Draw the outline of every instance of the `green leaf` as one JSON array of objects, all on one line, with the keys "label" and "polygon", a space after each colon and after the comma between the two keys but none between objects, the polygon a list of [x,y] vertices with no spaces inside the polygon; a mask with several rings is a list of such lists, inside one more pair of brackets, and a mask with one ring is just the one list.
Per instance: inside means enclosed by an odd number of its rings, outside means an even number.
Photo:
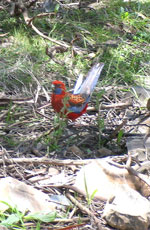
[{"label": "green leaf", "polygon": [[91,195],[91,200],[93,200],[97,191],[99,190],[97,188],[96,191],[95,189]]},{"label": "green leaf", "polygon": [[19,216],[15,214],[11,214],[9,217],[1,222],[1,225],[10,226],[19,222],[20,221],[20,217]]},{"label": "green leaf", "polygon": [[36,213],[31,215],[26,216],[25,219],[28,220],[38,220],[46,223],[51,222],[54,220],[55,220],[56,216],[56,212],[51,212],[53,213],[44,214],[40,213]]},{"label": "green leaf", "polygon": [[55,7],[54,12],[57,13],[60,7],[60,5],[58,3]]},{"label": "green leaf", "polygon": [[90,198],[88,190],[86,178],[85,173],[84,174],[84,183],[86,194],[86,198],[88,202],[89,204],[90,202]]},{"label": "green leaf", "polygon": [[119,143],[120,143],[123,136],[124,132],[123,130],[120,130],[118,134],[117,141]]}]

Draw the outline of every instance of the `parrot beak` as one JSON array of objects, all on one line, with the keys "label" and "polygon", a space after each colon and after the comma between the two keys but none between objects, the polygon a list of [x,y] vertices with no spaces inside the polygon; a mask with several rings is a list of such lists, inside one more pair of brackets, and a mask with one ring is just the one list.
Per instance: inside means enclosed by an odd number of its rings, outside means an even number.
[{"label": "parrot beak", "polygon": [[51,87],[53,89],[56,87],[54,86],[56,85],[52,84]]}]

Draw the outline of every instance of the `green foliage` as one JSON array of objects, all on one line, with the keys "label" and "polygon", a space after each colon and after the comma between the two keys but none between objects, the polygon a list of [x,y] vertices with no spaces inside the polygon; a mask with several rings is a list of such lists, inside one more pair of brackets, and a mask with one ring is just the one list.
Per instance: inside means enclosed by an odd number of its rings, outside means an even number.
[{"label": "green foliage", "polygon": [[13,147],[17,146],[18,142],[15,141],[13,137],[11,137],[3,136],[3,140],[9,147]]},{"label": "green foliage", "polygon": [[104,121],[101,117],[100,109],[100,105],[99,101],[104,93],[104,90],[102,91],[98,93],[97,92],[96,99],[96,107],[98,111],[98,115],[97,122],[99,132],[98,139],[99,139],[98,144],[99,149],[102,145],[102,142],[101,135],[104,128]]},{"label": "green foliage", "polygon": [[37,213],[28,215],[25,213],[20,212],[17,208],[14,208],[7,203],[2,201],[0,202],[3,203],[8,206],[8,210],[0,213],[0,226],[4,226],[8,228],[15,229],[26,229],[25,224],[25,222],[29,221],[32,222],[37,223],[36,228],[37,229],[35,230],[40,229],[40,224],[43,223],[50,223],[55,220],[56,216],[57,218],[57,214],[56,212],[46,213],[48,214],[41,213]]},{"label": "green foliage", "polygon": [[57,216],[57,213],[55,212],[51,212],[53,213],[44,214],[40,213],[36,213],[31,215],[26,216],[25,219],[26,220],[30,221],[33,220],[37,220],[41,222],[48,223],[52,222],[53,221],[54,221]]},{"label": "green foliage", "polygon": [[10,17],[9,13],[6,11],[1,11],[0,14],[0,20],[2,23],[1,22],[1,27],[5,32],[9,32],[7,31],[11,32],[9,33],[13,32],[13,31],[17,25],[18,23],[17,24],[17,19],[14,17]]},{"label": "green foliage", "polygon": [[59,147],[59,142],[60,136],[61,138],[64,132],[64,130],[66,126],[66,122],[67,122],[65,117],[63,118],[60,117],[60,114],[56,114],[54,117],[53,128],[54,126],[54,131],[49,135],[48,135],[43,139],[47,147],[47,154],[48,156],[50,152],[55,150],[59,150],[60,146]]},{"label": "green foliage", "polygon": [[0,215],[0,226],[11,227],[16,227],[18,223],[23,226],[24,225],[24,221],[23,220],[24,214],[20,212],[17,208],[11,206],[7,203],[2,201],[0,202],[8,206],[8,210],[5,212],[1,212]]},{"label": "green foliage", "polygon": [[88,203],[89,206],[92,202],[92,201],[94,198],[97,191],[97,189],[94,190],[92,194],[89,194],[88,189],[86,178],[84,173],[84,183],[86,195],[86,199]]},{"label": "green foliage", "polygon": [[[131,2],[124,2],[121,0],[115,0],[115,1],[107,3],[106,7],[95,10],[86,11],[83,9],[66,10],[63,14],[60,10],[61,21],[57,15],[52,18],[48,17],[35,19],[34,23],[43,33],[48,32],[49,36],[58,40],[67,40],[69,43],[73,39],[76,33],[80,33],[81,39],[74,44],[84,48],[89,48],[89,46],[98,45],[109,40],[115,40],[119,38],[121,42],[117,48],[109,47],[106,46],[103,53],[98,54],[98,58],[105,63],[106,81],[121,82],[119,83],[125,82],[132,84],[141,69],[141,61],[146,62],[150,59],[148,54],[150,50],[148,48],[147,52],[139,47],[141,43],[150,41],[149,22],[148,1],[141,2],[137,1]],[[37,76],[41,74],[40,70],[44,62],[48,60],[48,58],[45,54],[45,47],[47,43],[49,46],[54,45],[50,42],[45,40],[37,35],[23,23],[20,23],[18,28],[18,20],[13,17],[9,17],[6,12],[1,11],[0,16],[2,27],[5,31],[10,33],[9,36],[13,36],[13,42],[11,47],[4,48],[1,50],[2,56],[6,59],[9,55],[9,61],[5,66],[5,73],[0,77],[10,89],[16,85],[21,89],[25,87],[29,88],[29,86],[34,81],[29,73],[33,73]],[[67,76],[69,75],[68,70],[64,65],[60,66],[52,62],[45,65],[45,71],[50,69],[63,75]],[[72,62],[76,67],[83,70],[87,68],[89,61],[84,56],[76,55]],[[16,77],[11,77],[11,83],[10,80],[10,75],[11,69],[6,66],[12,66],[12,70],[17,65],[18,68],[12,74]],[[68,59],[70,52],[57,55],[62,59]],[[56,14],[59,10],[59,5],[56,5],[55,10]],[[127,38],[131,36],[131,40]]]},{"label": "green foliage", "polygon": [[14,118],[13,117],[13,112],[11,112],[12,104],[11,102],[8,109],[8,112],[6,118],[6,122],[7,124],[11,124],[15,122]]},{"label": "green foliage", "polygon": [[118,144],[121,142],[124,132],[123,130],[120,130],[118,134],[117,140]]}]

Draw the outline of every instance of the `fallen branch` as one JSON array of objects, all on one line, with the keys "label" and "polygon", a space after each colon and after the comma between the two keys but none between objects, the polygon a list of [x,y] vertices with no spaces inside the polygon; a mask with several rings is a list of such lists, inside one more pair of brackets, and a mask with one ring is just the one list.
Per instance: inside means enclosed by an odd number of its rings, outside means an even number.
[{"label": "fallen branch", "polygon": [[45,35],[41,32],[31,23],[32,24],[30,24],[32,29],[39,35],[44,38],[52,42],[57,44],[66,48],[70,48],[70,44],[69,46],[67,43],[56,41],[56,40],[49,37]]},{"label": "fallen branch", "polygon": [[134,105],[132,103],[128,102],[126,103],[114,103],[107,105],[102,104],[100,107],[100,109],[119,109],[128,107]]},{"label": "fallen branch", "polygon": [[0,105],[6,105],[10,103],[20,104],[29,103],[34,103],[34,101],[32,97],[24,98],[10,98],[4,97],[6,98],[0,98]]},{"label": "fallen branch", "polygon": [[75,204],[79,209],[86,213],[91,217],[92,217],[94,221],[98,228],[98,230],[102,230],[102,226],[100,220],[96,217],[94,213],[90,211],[87,207],[84,206],[80,203],[72,196],[71,195],[68,191],[66,194],[66,197],[71,200],[71,202]]},{"label": "fallen branch", "polygon": [[30,26],[33,21],[37,18],[41,18],[46,16],[55,15],[55,13],[43,13],[39,14],[35,16],[34,16],[31,18],[28,17],[28,25]]},{"label": "fallen branch", "polygon": [[21,1],[23,0],[18,0],[18,2],[12,3],[10,15],[13,16],[17,16],[22,14],[25,22],[27,26],[31,27],[36,33],[45,39],[46,39],[54,43],[64,47],[66,48],[70,48],[71,46],[68,44],[67,43],[58,41],[49,37],[45,35],[41,32],[34,26],[32,22],[37,18],[39,18],[50,15],[54,15],[56,13],[45,13],[39,14],[31,18],[28,16],[28,12],[27,8],[31,7],[32,4],[28,5],[26,5]]},{"label": "fallen branch", "polygon": [[75,217],[70,219],[65,219],[61,218],[63,219],[59,218],[61,219],[57,218],[54,220],[50,222],[55,223],[59,223],[57,222],[62,223],[73,223],[77,222],[77,223],[81,222],[85,222],[89,221],[89,218],[87,217],[82,217],[84,218],[79,217]]},{"label": "fallen branch", "polygon": [[[10,158],[12,159],[5,158],[5,163],[9,165],[16,163],[19,164],[38,164],[55,165],[62,166],[79,165],[85,165],[90,163],[94,161],[95,161],[95,159],[81,160],[56,160],[58,159],[52,160],[51,159],[44,157],[40,158],[34,157],[36,158]],[[0,164],[3,164],[3,160],[1,158],[0,160]]]},{"label": "fallen branch", "polygon": [[4,34],[0,34],[0,37],[4,37],[8,35],[10,33],[6,33]]}]

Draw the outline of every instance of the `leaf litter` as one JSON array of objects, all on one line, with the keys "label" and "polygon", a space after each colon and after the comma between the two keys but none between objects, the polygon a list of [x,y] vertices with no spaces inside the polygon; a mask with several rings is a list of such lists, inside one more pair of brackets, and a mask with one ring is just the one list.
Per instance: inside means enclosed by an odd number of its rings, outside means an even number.
[{"label": "leaf litter", "polygon": [[[110,181],[114,187],[115,179],[113,172],[109,169],[121,166],[120,170],[126,170],[122,175],[117,171],[116,175],[123,179],[126,185],[129,179],[125,178],[126,172],[132,178],[128,169],[124,169],[129,156],[128,155],[131,151],[132,158],[131,167],[139,166],[139,170],[147,161],[148,166],[148,155],[144,154],[146,146],[141,144],[145,137],[145,129],[141,135],[140,129],[143,122],[144,117],[148,117],[149,111],[145,108],[141,113],[139,98],[134,95],[128,88],[123,87],[119,88],[115,87],[113,89],[108,87],[105,92],[105,96],[99,100],[100,106],[100,118],[98,113],[98,109],[94,107],[94,102],[90,103],[90,108],[88,112],[74,123],[69,121],[65,126],[61,135],[55,133],[60,129],[59,125],[54,127],[54,119],[56,116],[53,111],[50,104],[44,95],[36,95],[36,108],[34,102],[34,98],[18,100],[12,99],[6,97],[1,99],[5,103],[1,112],[1,143],[1,178],[5,177],[5,179],[0,179],[5,181],[12,179],[11,184],[17,189],[15,184],[24,183],[25,187],[31,185],[46,195],[48,195],[47,201],[55,195],[56,197],[52,199],[54,210],[61,216],[67,207],[77,205],[77,208],[83,216],[79,219],[86,225],[82,228],[86,230],[87,220],[89,223],[91,218],[96,224],[98,229],[105,226],[105,222],[102,218],[103,209],[107,200],[114,196],[114,188],[112,188],[113,193],[107,198],[104,188],[111,193],[110,186],[106,187],[106,176],[102,186],[101,183],[103,177],[100,172],[100,168],[96,170],[95,159],[100,158],[104,160],[102,164],[105,169],[101,171],[105,174],[107,170],[109,175],[113,176]],[[142,181],[137,176],[133,175],[135,178],[130,180],[133,182],[132,188],[139,191],[139,186],[143,187],[144,192],[144,196],[149,196],[149,188],[146,183],[146,177]],[[65,223],[65,225],[79,221],[76,210],[71,218],[62,219],[56,217],[51,223],[56,222],[58,218],[58,223]],[[75,200],[71,197],[72,192],[84,197],[86,201]],[[83,202],[90,202],[97,215],[90,211],[91,208],[85,209]],[[144,160],[138,162],[138,158],[141,154],[137,154],[137,147],[144,155]],[[97,124],[99,119],[103,120],[104,124],[101,132]],[[89,174],[82,173],[83,165],[87,165]],[[16,195],[12,194],[13,200],[20,195],[18,191],[12,190]],[[117,144],[118,133],[123,129],[123,134]],[[135,141],[137,137],[142,139],[136,148]],[[105,164],[112,164],[117,161],[118,166],[108,166],[104,167]],[[66,203],[62,201],[67,198],[72,203]],[[43,205],[42,197],[36,199]],[[145,165],[143,170],[149,170],[149,167]],[[26,207],[29,212],[29,217],[32,208]],[[117,189],[119,189],[119,183],[122,187],[122,182],[118,182]],[[103,192],[106,197],[102,197],[102,195],[99,191]],[[54,139],[58,140],[53,147]],[[97,144],[100,140],[103,144],[103,148],[101,143]],[[130,148],[134,146],[132,153]],[[97,176],[101,179],[95,180]],[[135,184],[139,184],[138,189]],[[7,202],[11,204],[9,200],[4,201]],[[18,201],[14,204],[18,206]],[[124,124],[121,122],[127,120]],[[25,188],[22,193],[25,194]],[[99,208],[97,212],[97,204]],[[99,90],[104,90],[100,87]],[[139,107],[139,112],[136,111]],[[130,146],[128,143],[130,139]],[[85,180],[87,184],[85,187]],[[22,182],[16,181],[21,180]]]}]

